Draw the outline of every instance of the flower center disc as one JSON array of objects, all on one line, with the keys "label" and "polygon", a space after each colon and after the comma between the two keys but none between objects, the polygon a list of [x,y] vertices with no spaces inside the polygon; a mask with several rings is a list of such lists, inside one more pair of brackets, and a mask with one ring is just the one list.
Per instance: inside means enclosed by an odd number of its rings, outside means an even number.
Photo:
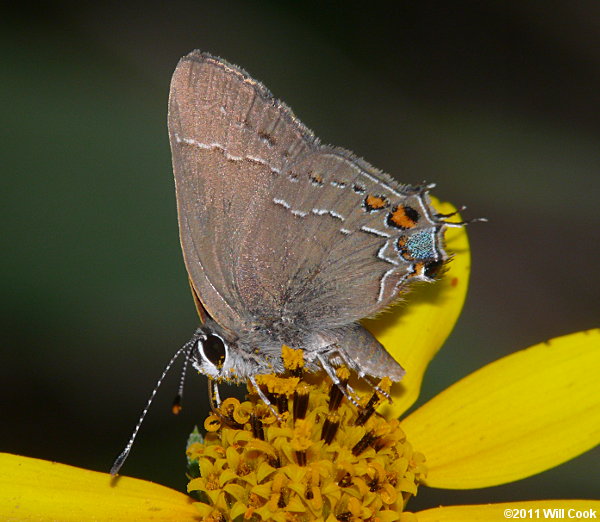
[{"label": "flower center disc", "polygon": [[[358,407],[347,400],[339,387],[323,379],[312,385],[303,378],[301,365],[297,364],[297,349],[283,354],[289,376],[264,375],[256,379],[271,403],[270,407],[260,400],[255,390],[249,389],[249,400],[240,403],[237,399],[229,398],[204,423],[207,434],[204,442],[192,442],[187,449],[190,477],[188,492],[195,492],[200,501],[198,507],[205,520],[233,520],[238,517],[251,521],[272,520],[324,520],[331,516],[341,521],[374,519],[400,513],[411,496],[416,494],[419,482],[426,476],[425,457],[413,451],[397,419],[387,420],[374,412],[384,397],[379,391],[388,392],[391,382],[384,378],[372,396],[355,396]],[[350,375],[346,368],[338,368],[338,377],[344,387]]]}]

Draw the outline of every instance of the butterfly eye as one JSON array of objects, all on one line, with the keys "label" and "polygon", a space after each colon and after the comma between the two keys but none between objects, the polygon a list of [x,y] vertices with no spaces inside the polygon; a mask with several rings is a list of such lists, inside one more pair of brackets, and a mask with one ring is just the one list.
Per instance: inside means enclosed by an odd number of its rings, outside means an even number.
[{"label": "butterfly eye", "polygon": [[220,368],[223,366],[227,353],[227,349],[222,339],[216,335],[208,334],[205,340],[201,340],[198,342],[200,350],[205,359],[212,363],[215,367]]}]

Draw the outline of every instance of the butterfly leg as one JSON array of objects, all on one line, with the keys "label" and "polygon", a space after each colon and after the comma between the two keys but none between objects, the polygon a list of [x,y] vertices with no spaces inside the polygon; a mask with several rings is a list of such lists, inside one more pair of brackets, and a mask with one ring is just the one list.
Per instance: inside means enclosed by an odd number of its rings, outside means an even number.
[{"label": "butterfly leg", "polygon": [[256,381],[255,376],[249,376],[249,380],[256,391],[260,398],[269,408],[276,418],[276,419],[280,421],[283,419],[280,415],[276,410],[271,402],[263,392]]},{"label": "butterfly leg", "polygon": [[359,378],[363,380],[374,390],[378,393],[385,397],[391,404],[392,401],[391,396],[387,392],[380,388],[373,378],[369,375],[365,373],[362,369],[358,368],[348,356],[344,350],[339,349],[335,352],[340,358],[347,367],[355,370]]},{"label": "butterfly leg", "polygon": [[215,380],[208,378],[208,393],[211,409],[215,414],[219,415],[218,409],[221,405],[221,400],[220,396],[217,382]]},{"label": "butterfly leg", "polygon": [[379,393],[383,396],[391,403],[392,401],[391,396],[387,392],[380,388],[376,382],[371,376],[367,374],[361,369],[357,368],[353,365],[351,360],[349,360],[348,356],[344,350],[340,350],[338,354],[343,361],[346,366],[354,368],[357,373],[358,377],[365,381],[372,389]]},{"label": "butterfly leg", "polygon": [[358,375],[364,380],[366,381],[371,388],[384,397],[391,403],[393,402],[391,397],[389,393],[384,390],[380,388],[378,384],[376,384],[372,377],[371,377],[367,375]]},{"label": "butterfly leg", "polygon": [[348,386],[342,384],[328,358],[320,354],[317,354],[317,358],[321,365],[332,381],[344,395],[355,407],[359,407],[358,403],[351,394],[354,391]]},{"label": "butterfly leg", "polygon": [[[223,415],[223,414],[219,409],[222,402],[220,396],[217,382],[215,380],[208,378],[208,392],[209,400],[212,412],[224,422],[227,424],[231,424],[233,420]],[[282,420],[280,415],[278,414],[269,400],[259,387],[254,377],[251,377],[250,380],[257,392],[260,398],[271,410],[278,420]]]}]

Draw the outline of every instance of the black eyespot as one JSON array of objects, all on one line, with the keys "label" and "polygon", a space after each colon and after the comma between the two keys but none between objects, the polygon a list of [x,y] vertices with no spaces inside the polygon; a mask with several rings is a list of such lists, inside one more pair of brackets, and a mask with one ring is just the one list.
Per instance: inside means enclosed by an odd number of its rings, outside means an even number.
[{"label": "black eyespot", "polygon": [[440,275],[444,266],[444,262],[440,260],[435,260],[427,262],[424,271],[425,276],[430,279],[434,279]]},{"label": "black eyespot", "polygon": [[226,348],[222,339],[216,335],[208,334],[205,340],[201,341],[202,351],[205,357],[214,365],[218,368],[223,366],[226,356]]}]

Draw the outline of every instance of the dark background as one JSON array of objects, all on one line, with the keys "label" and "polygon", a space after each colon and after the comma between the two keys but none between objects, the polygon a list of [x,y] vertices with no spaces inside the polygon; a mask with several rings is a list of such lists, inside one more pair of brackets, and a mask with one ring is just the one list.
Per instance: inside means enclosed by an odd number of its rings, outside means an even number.
[{"label": "dark background", "polygon": [[[206,2],[80,2],[14,7],[2,16],[0,39],[1,68],[2,252],[1,263],[2,329],[0,450],[106,471],[126,440],[164,364],[198,324],[179,248],[166,119],[169,78],[180,56],[198,47],[241,65],[294,108],[298,116],[326,142],[342,145],[405,182],[436,181],[438,197],[469,206],[468,217],[487,216],[491,222],[470,226],[473,266],[470,295],[458,326],[426,376],[423,400],[488,362],[551,337],[598,325],[600,150],[600,4],[596,1],[512,1],[475,2]],[[205,379],[189,375],[185,412],[177,419],[168,412],[179,378],[176,370],[163,386],[123,472],[184,489],[184,447],[187,434],[207,413]],[[510,485],[471,492],[423,491],[410,508],[456,503],[597,496],[598,449],[544,474]]]}]

